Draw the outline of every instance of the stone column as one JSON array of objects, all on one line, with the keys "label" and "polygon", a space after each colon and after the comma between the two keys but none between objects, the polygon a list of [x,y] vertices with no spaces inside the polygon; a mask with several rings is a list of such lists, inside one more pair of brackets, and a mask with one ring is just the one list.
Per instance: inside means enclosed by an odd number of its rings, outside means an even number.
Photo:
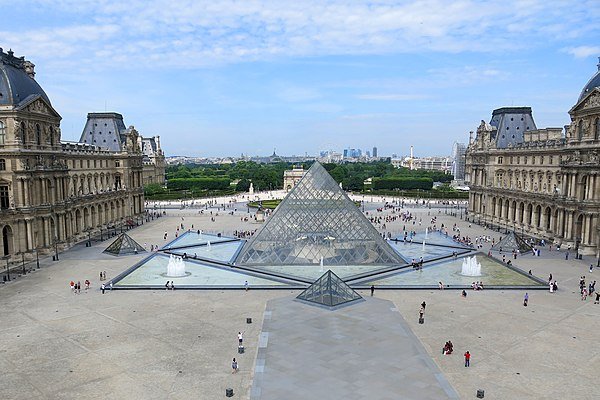
[{"label": "stone column", "polygon": [[29,250],[35,247],[34,241],[33,238],[33,226],[34,219],[32,218],[28,218],[30,219],[25,219],[26,241],[26,245],[25,250]]}]

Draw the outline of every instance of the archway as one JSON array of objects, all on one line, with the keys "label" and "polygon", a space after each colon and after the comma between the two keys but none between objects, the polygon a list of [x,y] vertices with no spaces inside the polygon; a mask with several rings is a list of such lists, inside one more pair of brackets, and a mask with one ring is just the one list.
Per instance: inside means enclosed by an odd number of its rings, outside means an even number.
[{"label": "archway", "polygon": [[535,209],[535,226],[539,228],[540,226],[541,228],[541,213],[542,215],[541,207],[539,204]]},{"label": "archway", "polygon": [[533,208],[532,204],[528,204],[527,209],[527,224],[531,226],[533,218]]},{"label": "archway", "polygon": [[583,218],[584,218],[583,214],[580,214],[577,218],[575,224],[574,231],[575,233],[574,238],[576,242],[576,244],[581,243],[581,242],[583,238],[582,232],[583,224]]},{"label": "archway", "polygon": [[2,254],[5,256],[12,254],[13,254],[13,235],[12,228],[8,225],[6,225],[2,230],[2,246],[3,250]]},{"label": "archway", "polygon": [[76,224],[75,230],[76,228],[75,233],[81,233],[82,227],[82,217],[80,209],[77,209],[75,212],[75,226]]},{"label": "archway", "polygon": [[519,206],[520,223],[524,223],[525,219],[525,207],[523,202],[521,202]]},{"label": "archway", "polygon": [[544,216],[545,220],[545,228],[548,232],[550,230],[551,226],[551,211],[550,207],[547,207],[545,210]]}]

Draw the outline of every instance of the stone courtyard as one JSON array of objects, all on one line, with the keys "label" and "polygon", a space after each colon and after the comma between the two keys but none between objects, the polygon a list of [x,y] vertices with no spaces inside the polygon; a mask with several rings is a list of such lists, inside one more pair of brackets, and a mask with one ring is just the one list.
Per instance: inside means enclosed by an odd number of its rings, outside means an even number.
[{"label": "stone courtyard", "polygon": [[[0,399],[89,399],[112,398],[143,399],[224,399],[226,388],[234,388],[234,398],[250,399],[264,313],[269,301],[297,295],[299,290],[233,290],[175,291],[156,290],[100,292],[99,271],[106,271],[109,280],[147,255],[115,257],[101,253],[111,243],[111,239],[86,247],[82,244],[60,254],[60,261],[42,260],[41,269],[0,286]],[[537,291],[529,293],[529,307],[522,307],[523,291],[470,291],[465,299],[458,291],[416,290],[397,291],[375,290],[375,297],[392,302],[431,359],[460,398],[475,398],[477,389],[485,390],[485,399],[531,399],[552,398],[575,399],[597,393],[600,362],[600,306],[580,299],[578,285],[580,276],[594,279],[600,269],[589,275],[588,268],[596,259],[565,260],[564,253],[550,252],[543,247],[541,257],[523,256],[514,265],[543,279],[552,273],[559,286],[559,292]],[[165,230],[173,238],[176,226],[182,223],[211,232],[230,234],[235,230],[253,230],[260,226],[256,223],[241,221],[247,210],[240,204],[233,216],[222,211],[211,220],[210,209],[201,215],[194,209],[167,209],[167,215],[130,230],[129,235],[143,245],[162,244]],[[458,224],[463,236],[491,235],[497,239],[502,235],[445,214],[445,210],[414,208],[415,217],[423,219],[423,226],[415,225],[415,230],[424,230],[430,216],[438,215],[438,224]],[[69,280],[83,282],[86,278],[92,282],[91,290],[74,295],[69,288]],[[237,354],[237,331],[244,331],[245,354]],[[421,301],[426,301],[425,325],[416,323]],[[454,355],[442,355],[442,346],[448,339],[454,343]],[[472,353],[471,368],[464,368],[462,355],[467,349]],[[329,399],[365,397],[346,393],[342,398],[333,386]],[[380,203],[375,199],[367,204],[366,211],[373,214]],[[231,374],[231,359],[238,358],[241,371]],[[401,231],[403,223],[388,223],[388,231]],[[379,357],[402,358],[392,350],[390,354],[374,355],[373,362]],[[290,374],[294,374],[294,360],[289,358]],[[262,374],[268,376],[268,357]],[[403,385],[403,377],[397,377],[398,385]],[[248,316],[254,320],[252,324],[245,323]],[[352,313],[352,305],[343,311]],[[367,290],[360,293],[368,298]]]}]

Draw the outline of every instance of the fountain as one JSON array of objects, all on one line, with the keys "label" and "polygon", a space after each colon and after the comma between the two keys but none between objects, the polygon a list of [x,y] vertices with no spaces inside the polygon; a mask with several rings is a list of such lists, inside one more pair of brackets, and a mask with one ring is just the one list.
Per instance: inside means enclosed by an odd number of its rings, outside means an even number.
[{"label": "fountain", "polygon": [[425,252],[425,248],[426,244],[425,239],[423,239],[422,244],[422,250],[423,254]]},{"label": "fountain", "polygon": [[470,257],[472,258],[466,257],[463,259],[462,266],[461,275],[466,276],[481,276],[481,264],[477,262],[476,256]]},{"label": "fountain", "polygon": [[323,261],[323,257],[321,255],[320,260],[320,270],[322,273],[324,265]]},{"label": "fountain", "polygon": [[167,267],[167,271],[166,276],[171,277],[182,277],[187,275],[185,269],[185,264],[182,257],[174,256],[176,255],[170,254],[169,261]]},{"label": "fountain", "polygon": [[209,241],[207,241],[207,249],[210,250],[211,248],[211,242]]},{"label": "fountain", "polygon": [[428,237],[428,227],[426,227],[425,232],[425,239],[429,238]]}]

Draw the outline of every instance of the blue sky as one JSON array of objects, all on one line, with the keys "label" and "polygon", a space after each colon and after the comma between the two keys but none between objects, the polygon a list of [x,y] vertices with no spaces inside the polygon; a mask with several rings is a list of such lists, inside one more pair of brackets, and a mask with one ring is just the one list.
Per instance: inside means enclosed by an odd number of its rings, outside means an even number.
[{"label": "blue sky", "polygon": [[318,1],[172,1],[32,0],[25,2],[1,0],[0,46],[35,62],[37,77],[62,117],[62,139],[78,140],[88,112],[109,110],[123,113],[126,125],[134,125],[144,136],[159,135],[167,155],[217,156],[246,154],[267,155],[276,148],[278,154],[316,154],[319,150],[378,147],[381,155],[407,154],[412,144],[417,155],[447,155],[454,140],[465,141],[482,119],[489,120],[493,109],[504,106],[532,106],[537,127],[562,126],[569,122],[568,110],[576,101],[583,86],[596,71],[600,49],[600,1],[594,0],[566,1],[511,0],[493,1],[350,1],[346,0]]}]

